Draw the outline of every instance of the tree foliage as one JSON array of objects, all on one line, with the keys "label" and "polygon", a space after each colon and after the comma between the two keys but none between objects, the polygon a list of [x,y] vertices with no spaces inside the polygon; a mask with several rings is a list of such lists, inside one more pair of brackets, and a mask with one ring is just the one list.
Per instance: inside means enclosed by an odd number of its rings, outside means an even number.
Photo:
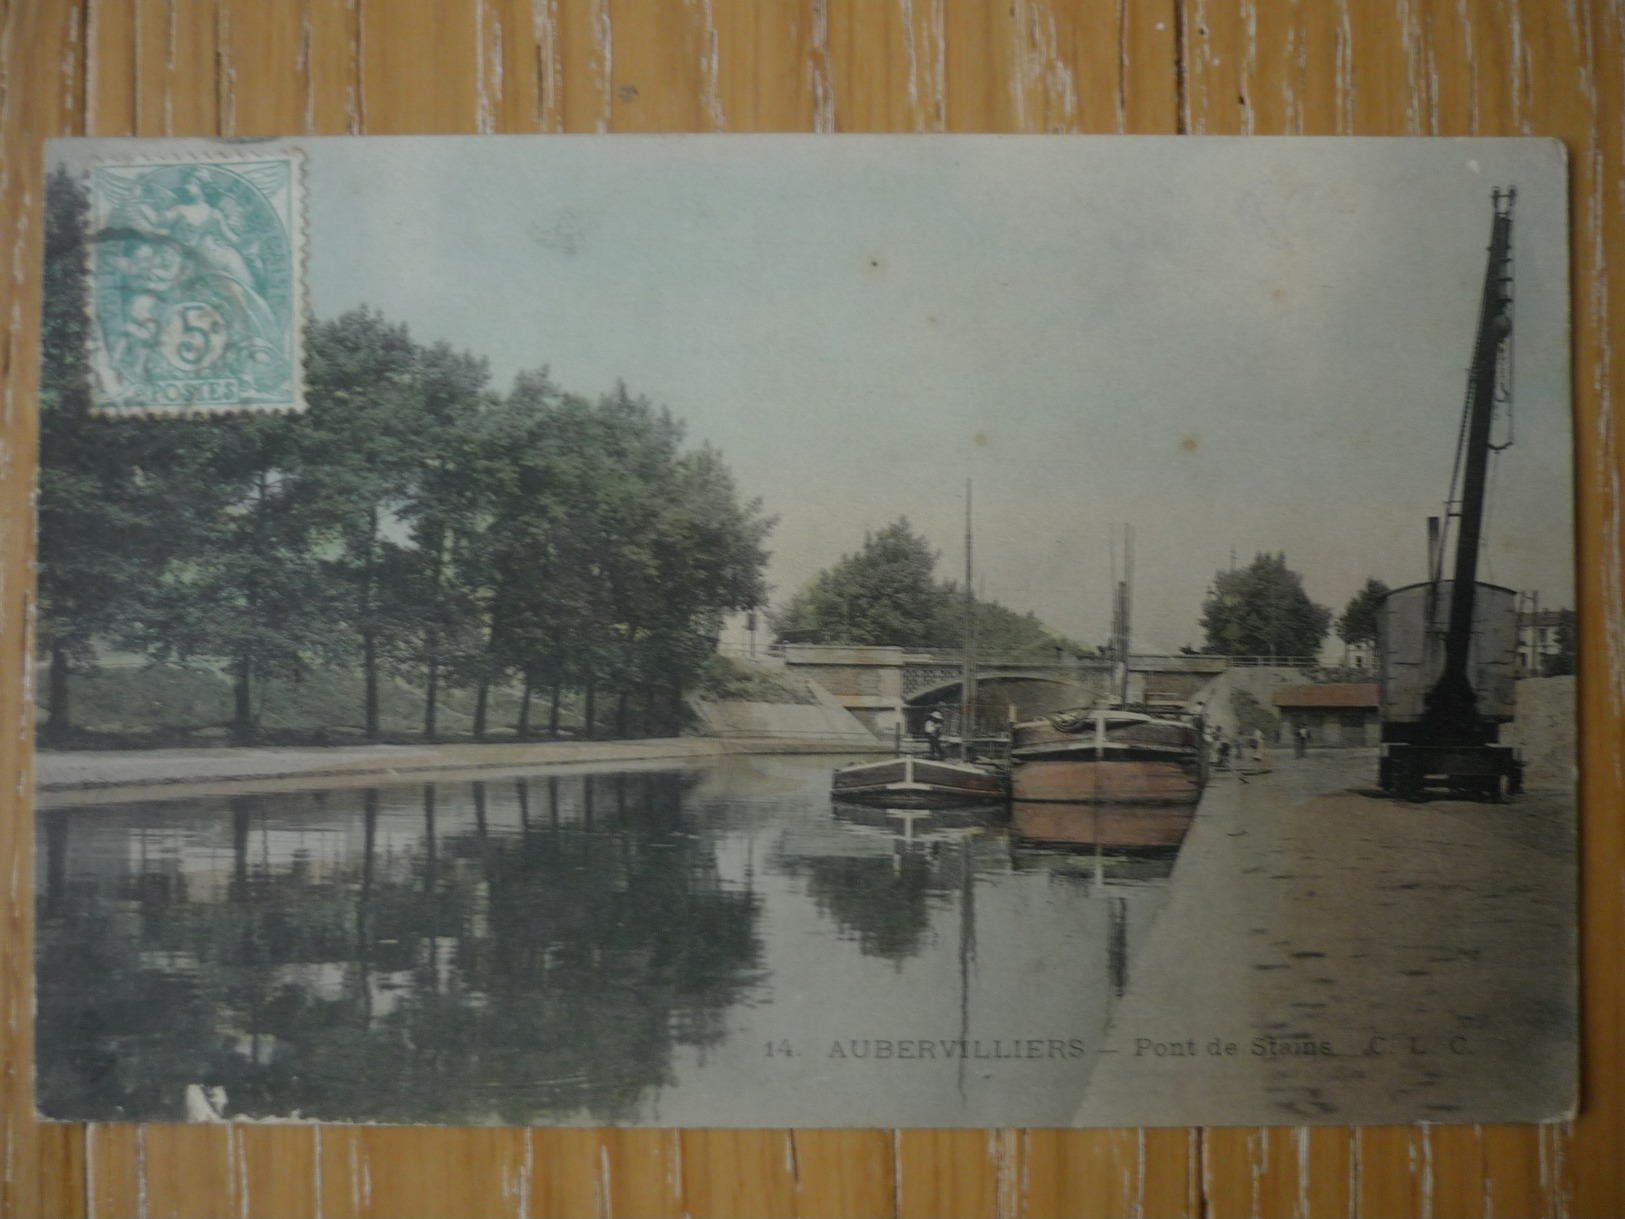
[{"label": "tree foliage", "polygon": [[[962,586],[934,576],[938,555],[904,516],[866,537],[861,548],[815,575],[771,617],[779,636],[794,641],[871,646],[895,646],[933,650],[956,650],[964,646],[965,608]],[[1020,614],[994,602],[978,599],[973,606],[977,648],[985,654],[1031,653],[1046,656],[1057,647],[1076,652],[1088,650],[1048,627],[1031,613]]]},{"label": "tree foliage", "polygon": [[820,572],[794,594],[774,618],[775,629],[784,637],[863,646],[895,646],[921,648],[933,646],[937,626],[950,607],[950,591],[933,577],[938,554],[914,530],[905,516],[866,537],[861,548]]},{"label": "tree foliage", "polygon": [[1350,600],[1336,624],[1337,636],[1346,644],[1374,643],[1377,639],[1379,614],[1382,603],[1391,590],[1383,581],[1369,577],[1365,584]]},{"label": "tree foliage", "polygon": [[306,342],[307,413],[116,421],[92,416],[85,344],[85,191],[60,171],[48,181],[42,411],[40,641],[52,658],[51,737],[68,739],[67,672],[92,666],[99,644],[136,649],[152,660],[211,665],[230,675],[236,692],[231,729],[240,741],[256,737],[260,691],[267,680],[301,681],[322,667],[359,670],[364,693],[356,719],[367,737],[379,735],[379,685],[384,674],[418,683],[425,692],[424,736],[435,739],[441,690],[475,691],[474,736],[485,735],[490,690],[515,681],[523,687],[522,731],[533,689],[549,690],[554,730],[563,688],[585,691],[591,732],[597,691],[613,691],[617,731],[672,729],[682,691],[701,675],[724,614],[760,605],[770,520],[739,496],[730,471],[715,449],[685,447],[682,423],[622,386],[596,399],[565,393],[542,370],[521,375],[506,395],[492,387],[487,362],[473,354],[415,341],[406,328],[365,307],[309,325]]},{"label": "tree foliage", "polygon": [[1314,602],[1304,590],[1301,576],[1287,567],[1284,554],[1259,553],[1248,567],[1216,573],[1202,608],[1201,621],[1206,637],[1206,652],[1219,654],[1297,657],[1315,656],[1324,640],[1333,616],[1331,610]]},{"label": "tree foliage", "polygon": [[45,190],[45,248],[41,338],[38,531],[38,641],[48,660],[46,744],[61,742],[69,720],[69,675],[94,667],[96,638],[120,638],[131,626],[131,610],[146,601],[144,555],[161,552],[171,539],[152,528],[154,489],[141,473],[158,451],[148,434],[121,428],[91,415],[91,372],[87,355],[85,230],[89,206],[84,191],[60,168],[47,178]]}]

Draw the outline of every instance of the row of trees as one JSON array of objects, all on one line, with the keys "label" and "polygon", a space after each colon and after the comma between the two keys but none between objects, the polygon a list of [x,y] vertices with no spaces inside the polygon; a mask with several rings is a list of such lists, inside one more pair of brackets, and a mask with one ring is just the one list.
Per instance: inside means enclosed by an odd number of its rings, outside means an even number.
[{"label": "row of trees", "polygon": [[[779,636],[793,641],[953,650],[962,646],[965,622],[962,589],[953,581],[936,579],[937,554],[903,517],[866,537],[861,547],[813,577],[771,617]],[[1284,554],[1259,553],[1248,566],[1217,572],[1200,611],[1207,654],[1297,658],[1317,656],[1330,630],[1348,646],[1376,643],[1380,608],[1390,589],[1382,580],[1369,577],[1338,615],[1309,597],[1300,574],[1289,567]],[[985,653],[1046,655],[1057,645],[1079,653],[1089,649],[1058,634],[1031,614],[1021,615],[995,603],[978,601],[975,607],[977,646]],[[1574,671],[1573,611],[1561,611],[1553,654],[1540,658],[1536,671],[1550,676]]]},{"label": "row of trees", "polygon": [[[1331,626],[1346,646],[1369,645],[1377,642],[1380,609],[1391,588],[1378,578],[1368,578],[1333,622],[1332,610],[1314,603],[1303,589],[1301,576],[1287,567],[1284,555],[1259,554],[1248,567],[1217,573],[1202,610],[1207,652],[1239,655],[1315,656]],[[1541,677],[1573,674],[1576,662],[1576,639],[1573,610],[1559,610],[1549,651],[1538,646],[1531,650],[1531,672]]]},{"label": "row of trees", "polygon": [[543,369],[521,375],[507,394],[493,388],[485,361],[447,346],[417,344],[406,329],[365,308],[307,327],[304,415],[233,413],[213,418],[115,421],[92,416],[85,346],[85,191],[61,171],[48,180],[41,418],[39,640],[49,659],[47,743],[66,741],[70,725],[69,674],[94,663],[98,645],[137,651],[154,661],[220,665],[234,684],[234,737],[255,738],[255,688],[269,679],[299,679],[315,666],[350,666],[362,675],[361,728],[378,737],[380,680],[395,675],[425,690],[424,737],[436,739],[439,696],[450,685],[476,691],[474,736],[485,735],[489,692],[502,682],[523,685],[519,732],[527,731],[533,690],[550,696],[550,728],[557,729],[561,690],[581,691],[590,732],[602,693],[612,691],[621,734],[635,708],[650,729],[671,724],[682,692],[709,658],[722,615],[761,603],[769,521],[756,503],[743,503],[718,452],[685,446],[682,424],[622,387],[594,400],[563,392]]},{"label": "row of trees", "polygon": [[[815,575],[771,617],[779,637],[795,641],[950,650],[962,647],[965,626],[963,590],[956,582],[935,576],[939,555],[904,517],[865,537],[861,547]],[[1332,610],[1314,603],[1282,554],[1258,554],[1249,566],[1217,573],[1201,611],[1207,652],[1235,655],[1311,656],[1317,654],[1333,621]],[[1091,650],[1057,633],[1031,614],[1021,615],[993,602],[978,600],[974,608],[978,647],[989,654],[1047,653],[1058,645],[1082,653]],[[1376,610],[1389,589],[1378,580],[1370,580],[1335,623],[1339,634],[1349,644],[1376,639]]]},{"label": "row of trees", "polygon": [[[780,637],[789,641],[871,646],[896,646],[933,650],[957,650],[963,647],[966,623],[963,587],[954,581],[936,578],[937,553],[904,517],[866,536],[861,547],[817,574],[772,615],[772,624]],[[1052,630],[1030,613],[1020,614],[996,603],[978,598],[973,608],[977,647],[985,654],[1051,654],[1057,646],[1076,652],[1089,650]]]},{"label": "row of trees", "polygon": [[1218,572],[1203,605],[1201,617],[1207,652],[1231,655],[1310,657],[1317,655],[1331,627],[1347,646],[1376,642],[1379,610],[1390,589],[1383,581],[1370,577],[1335,619],[1331,609],[1313,602],[1304,588],[1301,575],[1288,567],[1284,554],[1259,553],[1247,567]]},{"label": "row of trees", "polygon": [[1206,639],[1206,652],[1225,654],[1293,657],[1316,656],[1331,624],[1333,611],[1314,602],[1304,589],[1301,576],[1287,567],[1284,554],[1260,553],[1249,566],[1218,572],[1202,607],[1200,620]]}]

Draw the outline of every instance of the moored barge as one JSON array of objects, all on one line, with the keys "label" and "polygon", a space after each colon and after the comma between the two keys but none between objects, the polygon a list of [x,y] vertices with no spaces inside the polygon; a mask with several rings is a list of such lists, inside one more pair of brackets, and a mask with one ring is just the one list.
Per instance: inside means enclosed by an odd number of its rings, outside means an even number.
[{"label": "moored barge", "polygon": [[1152,805],[1196,804],[1207,778],[1206,746],[1200,718],[1177,710],[1099,707],[1068,712],[1018,724],[1012,729],[1011,760],[1016,764],[1012,780],[1012,797],[1018,801]]},{"label": "moored barge", "polygon": [[1002,769],[966,762],[902,756],[844,766],[834,772],[831,791],[834,799],[897,808],[931,808],[951,804],[978,804],[1003,801],[1009,794],[1008,777]]}]

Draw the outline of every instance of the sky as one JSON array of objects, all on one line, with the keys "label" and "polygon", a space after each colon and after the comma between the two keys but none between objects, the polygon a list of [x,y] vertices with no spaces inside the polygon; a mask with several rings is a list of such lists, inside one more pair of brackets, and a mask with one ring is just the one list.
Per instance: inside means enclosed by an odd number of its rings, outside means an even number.
[{"label": "sky", "polygon": [[[1493,187],[1515,185],[1515,443],[1496,459],[1482,579],[1540,593],[1543,607],[1574,604],[1565,160],[1557,141],[1009,136],[544,136],[315,138],[286,141],[305,150],[309,306],[321,318],[365,304],[433,339],[487,356],[498,385],[543,364],[566,390],[595,395],[621,381],[686,420],[691,439],[720,448],[744,492],[777,517],[769,575],[775,604],[882,526],[904,515],[940,550],[943,575],[963,571],[964,480],[973,479],[977,591],[1093,644],[1108,635],[1113,529],[1135,526],[1135,650],[1200,646],[1199,605],[1216,571],[1263,551],[1284,553],[1314,599],[1338,611],[1371,575],[1397,586],[1425,576],[1425,517],[1439,513],[1448,488],[1483,277]],[[54,141],[47,157],[68,162],[207,147],[202,141]]]}]

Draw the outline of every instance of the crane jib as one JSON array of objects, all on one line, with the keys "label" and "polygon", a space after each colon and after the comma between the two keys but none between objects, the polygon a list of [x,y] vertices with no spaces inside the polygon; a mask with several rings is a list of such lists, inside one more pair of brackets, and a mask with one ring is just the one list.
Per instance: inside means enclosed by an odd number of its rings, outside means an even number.
[{"label": "crane jib", "polygon": [[[1437,528],[1430,520],[1429,584],[1393,591],[1384,602],[1379,661],[1382,714],[1378,786],[1419,801],[1430,787],[1490,800],[1522,791],[1523,762],[1516,749],[1499,744],[1500,725],[1510,720],[1505,695],[1497,677],[1498,641],[1516,618],[1511,591],[1478,584],[1478,558],[1483,540],[1489,460],[1498,447],[1491,438],[1497,408],[1510,405],[1512,306],[1512,218],[1515,190],[1492,192],[1493,216],[1481,300],[1458,442],[1456,479],[1451,489],[1457,527],[1452,577],[1446,581]],[[1475,654],[1475,625],[1486,655]],[[1434,617],[1438,608],[1445,610],[1443,624]]]},{"label": "crane jib", "polygon": [[1475,694],[1468,670],[1476,596],[1477,571],[1485,511],[1485,494],[1500,367],[1511,336],[1511,277],[1510,272],[1513,190],[1494,193],[1494,212],[1478,326],[1470,374],[1453,587],[1442,674],[1428,699],[1428,719],[1435,732],[1465,744],[1482,738]]}]

